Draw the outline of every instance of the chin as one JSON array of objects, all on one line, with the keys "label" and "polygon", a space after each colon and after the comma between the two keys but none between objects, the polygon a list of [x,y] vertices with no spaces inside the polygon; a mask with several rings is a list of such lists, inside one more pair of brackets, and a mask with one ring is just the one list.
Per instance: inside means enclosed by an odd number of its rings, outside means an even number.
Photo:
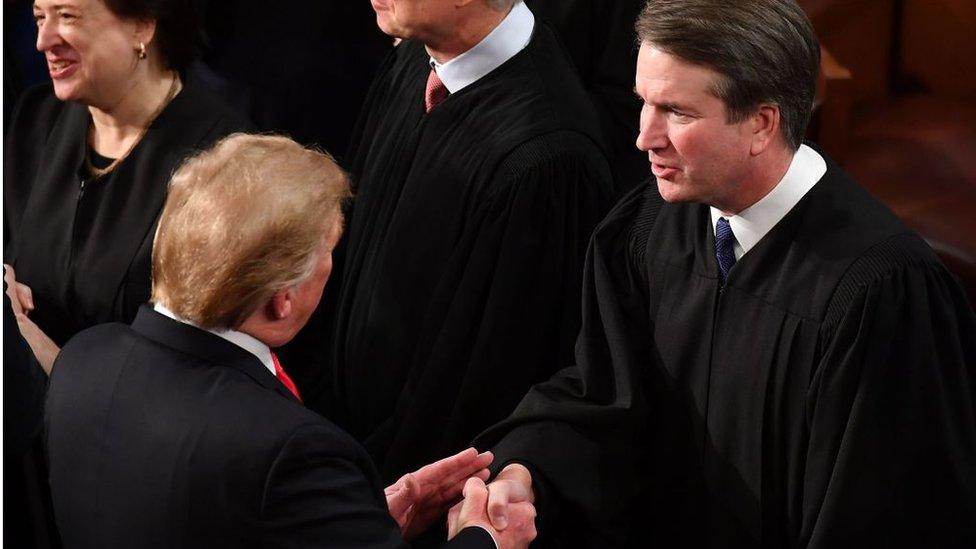
[{"label": "chin", "polygon": [[376,14],[376,22],[379,29],[385,34],[392,37],[398,37],[396,26],[392,20],[390,14],[386,12],[382,12],[378,11]]},{"label": "chin", "polygon": [[684,186],[678,184],[673,181],[660,178],[656,178],[656,181],[659,193],[664,200],[669,203],[676,202],[686,202],[692,200],[691,198],[685,195],[685,190]]},{"label": "chin", "polygon": [[78,96],[73,86],[69,84],[54,82],[53,89],[55,96],[62,101],[74,101],[78,99]]},{"label": "chin", "polygon": [[67,82],[59,83],[55,81],[53,85],[53,90],[56,97],[62,101],[71,101],[89,105],[89,103],[84,96],[81,89],[77,86]]}]

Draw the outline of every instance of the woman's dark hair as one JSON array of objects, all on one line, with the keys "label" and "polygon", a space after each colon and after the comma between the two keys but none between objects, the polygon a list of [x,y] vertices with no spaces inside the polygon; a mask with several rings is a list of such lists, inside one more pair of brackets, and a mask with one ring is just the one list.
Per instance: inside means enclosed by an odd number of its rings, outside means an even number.
[{"label": "woman's dark hair", "polygon": [[205,37],[196,0],[103,0],[108,9],[117,17],[132,19],[153,19],[156,23],[155,41],[158,46],[164,64],[170,69],[182,70],[197,55],[204,44]]}]

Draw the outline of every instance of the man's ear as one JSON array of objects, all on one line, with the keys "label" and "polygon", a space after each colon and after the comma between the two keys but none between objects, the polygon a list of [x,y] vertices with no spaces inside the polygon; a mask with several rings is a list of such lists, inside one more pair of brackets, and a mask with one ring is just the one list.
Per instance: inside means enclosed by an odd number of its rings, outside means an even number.
[{"label": "man's ear", "polygon": [[756,156],[766,151],[779,135],[781,122],[781,115],[779,106],[774,104],[761,104],[757,109],[750,117],[751,124],[750,127],[752,140],[750,153]]},{"label": "man's ear", "polygon": [[156,27],[156,19],[135,19],[134,38],[135,46],[142,42],[148,46],[152,41],[155,35]]},{"label": "man's ear", "polygon": [[292,314],[292,307],[293,297],[291,289],[284,289],[278,291],[274,294],[269,302],[269,316],[271,320],[281,320],[286,318]]}]

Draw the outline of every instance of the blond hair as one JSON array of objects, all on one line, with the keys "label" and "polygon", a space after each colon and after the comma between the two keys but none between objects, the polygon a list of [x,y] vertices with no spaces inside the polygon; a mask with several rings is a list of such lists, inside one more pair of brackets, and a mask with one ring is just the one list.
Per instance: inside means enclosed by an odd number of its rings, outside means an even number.
[{"label": "blond hair", "polygon": [[273,296],[275,292],[295,285],[310,277],[328,235],[342,222],[341,203],[350,196],[348,179],[329,154],[306,148],[285,137],[233,134],[183,163],[173,176],[154,242],[152,265],[152,300],[172,310],[176,315],[206,329],[235,328]]}]

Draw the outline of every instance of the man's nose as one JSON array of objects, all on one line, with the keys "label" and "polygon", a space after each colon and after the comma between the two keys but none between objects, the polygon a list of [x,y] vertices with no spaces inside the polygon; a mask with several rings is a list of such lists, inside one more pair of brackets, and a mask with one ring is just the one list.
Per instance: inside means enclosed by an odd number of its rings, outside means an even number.
[{"label": "man's nose", "polygon": [[660,114],[655,113],[653,109],[645,108],[645,112],[641,115],[640,131],[636,143],[638,149],[646,152],[652,150],[664,148],[668,146],[667,127],[666,120]]}]

